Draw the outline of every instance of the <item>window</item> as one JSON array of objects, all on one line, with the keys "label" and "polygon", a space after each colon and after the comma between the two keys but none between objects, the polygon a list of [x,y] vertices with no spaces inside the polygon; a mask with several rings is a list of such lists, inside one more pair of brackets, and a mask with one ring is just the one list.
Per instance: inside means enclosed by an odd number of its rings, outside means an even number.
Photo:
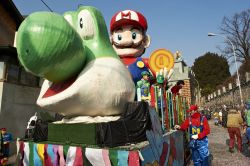
[{"label": "window", "polygon": [[37,86],[39,86],[39,77],[37,77],[28,72],[26,72],[24,68],[21,68],[20,77],[20,84],[36,87]]},{"label": "window", "polygon": [[7,69],[7,82],[14,83],[18,83],[19,81],[19,66],[11,64],[8,64]]},{"label": "window", "polygon": [[7,67],[7,82],[30,86],[34,87],[38,87],[39,86],[39,82],[40,78],[35,76],[28,72],[26,72],[24,68],[20,66],[12,64],[8,64]]},{"label": "window", "polygon": [[4,80],[5,78],[5,63],[4,62],[0,62],[0,80]]}]

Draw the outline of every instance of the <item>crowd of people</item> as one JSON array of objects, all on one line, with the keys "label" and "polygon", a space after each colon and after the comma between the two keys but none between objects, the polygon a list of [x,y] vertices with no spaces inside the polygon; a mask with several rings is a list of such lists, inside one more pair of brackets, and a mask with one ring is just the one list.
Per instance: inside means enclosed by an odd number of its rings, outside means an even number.
[{"label": "crowd of people", "polygon": [[[216,125],[221,126],[228,129],[227,130],[229,135],[229,152],[233,153],[234,151],[235,153],[235,142],[237,145],[237,151],[242,153],[243,149],[243,144],[248,145],[245,147],[250,147],[250,99],[248,99],[245,104],[244,106],[237,105],[233,106],[229,106],[223,105],[214,109],[211,113],[213,116],[215,126]],[[243,137],[245,137],[246,142],[243,143]]]}]

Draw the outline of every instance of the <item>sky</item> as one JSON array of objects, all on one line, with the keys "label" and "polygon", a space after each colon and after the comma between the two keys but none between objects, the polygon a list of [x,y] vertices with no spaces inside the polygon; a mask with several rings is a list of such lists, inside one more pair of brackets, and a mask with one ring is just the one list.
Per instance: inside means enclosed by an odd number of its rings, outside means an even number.
[{"label": "sky", "polygon": [[[224,48],[223,38],[218,36],[210,37],[207,36],[208,32],[219,33],[219,29],[223,18],[225,16],[230,18],[235,14],[250,8],[250,0],[44,0],[49,7],[55,12],[62,14],[67,11],[77,10],[78,4],[89,6],[93,6],[97,8],[102,12],[108,28],[109,30],[109,24],[112,17],[115,13],[122,10],[129,9],[141,12],[146,17],[148,24],[147,34],[151,36],[151,44],[142,57],[149,57],[153,51],[162,48],[166,49],[174,53],[178,50],[180,51],[184,60],[188,66],[192,66],[196,58],[203,55],[207,52],[211,52],[221,54],[217,47]],[[22,15],[27,15],[33,12],[40,11],[50,11],[40,0],[12,0]],[[235,71],[234,64],[231,64],[230,69],[231,72]]]}]

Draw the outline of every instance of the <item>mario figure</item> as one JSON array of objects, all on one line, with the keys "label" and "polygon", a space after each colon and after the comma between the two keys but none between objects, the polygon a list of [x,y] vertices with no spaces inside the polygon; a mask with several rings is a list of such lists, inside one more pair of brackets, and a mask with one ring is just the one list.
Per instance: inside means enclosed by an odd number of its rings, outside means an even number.
[{"label": "mario figure", "polygon": [[141,57],[145,50],[150,44],[150,36],[146,35],[147,27],[147,21],[145,17],[141,13],[131,10],[125,10],[117,13],[113,16],[110,23],[111,41],[114,49],[119,56],[123,62],[128,68],[132,76],[132,78],[135,84],[141,79],[141,73],[144,71],[150,72],[148,71],[149,66],[147,60],[142,58]]},{"label": "mario figure", "polygon": [[194,165],[195,166],[207,166],[209,165],[209,161],[208,156],[209,158],[208,140],[207,136],[210,132],[210,128],[207,120],[205,116],[201,115],[198,111],[198,107],[195,105],[191,105],[189,110],[186,111],[190,113],[190,114],[189,118],[184,121],[179,127],[179,125],[175,125],[175,129],[181,130],[185,130],[189,128],[190,135],[190,139],[189,146],[192,152],[192,158]]}]

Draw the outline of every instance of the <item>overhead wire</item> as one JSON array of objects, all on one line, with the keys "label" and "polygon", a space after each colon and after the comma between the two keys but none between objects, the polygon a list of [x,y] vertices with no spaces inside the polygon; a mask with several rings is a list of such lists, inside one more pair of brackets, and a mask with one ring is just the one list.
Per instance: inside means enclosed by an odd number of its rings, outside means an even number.
[{"label": "overhead wire", "polygon": [[42,0],[40,1],[52,12],[54,11]]}]

